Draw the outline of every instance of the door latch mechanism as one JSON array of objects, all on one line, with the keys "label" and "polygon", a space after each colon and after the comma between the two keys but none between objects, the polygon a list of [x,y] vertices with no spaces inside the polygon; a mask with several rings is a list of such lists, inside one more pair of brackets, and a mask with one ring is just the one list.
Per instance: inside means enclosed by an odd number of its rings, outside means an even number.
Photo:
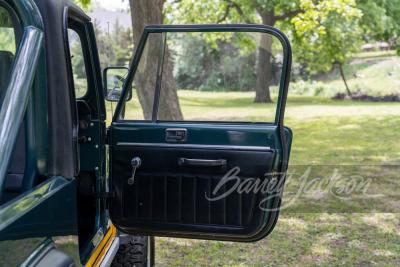
[{"label": "door latch mechanism", "polygon": [[127,181],[129,185],[133,185],[134,183],[136,169],[140,167],[141,165],[141,159],[138,157],[136,157],[131,160],[132,170],[132,176],[127,180],[129,181]]}]

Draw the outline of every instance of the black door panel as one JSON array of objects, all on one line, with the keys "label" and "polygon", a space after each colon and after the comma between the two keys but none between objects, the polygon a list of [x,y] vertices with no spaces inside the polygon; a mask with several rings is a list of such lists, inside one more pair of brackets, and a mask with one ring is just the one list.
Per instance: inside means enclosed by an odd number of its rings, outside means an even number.
[{"label": "black door panel", "polygon": [[[214,195],[213,192],[223,177],[232,169],[232,176],[237,175],[240,179],[240,183],[247,181],[254,183],[257,178],[263,182],[265,174],[271,174],[275,152],[267,147],[264,151],[217,149],[192,148],[166,147],[134,147],[126,145],[120,145],[115,147],[113,159],[113,182],[115,191],[114,214],[125,219],[120,225],[115,221],[113,222],[123,229],[125,225],[138,225],[137,229],[131,229],[132,233],[142,232],[140,225],[147,225],[147,229],[153,221],[159,228],[161,223],[164,230],[173,230],[180,225],[186,223],[191,225],[191,229],[196,228],[200,229],[212,224],[212,228],[207,230],[208,235],[220,233],[251,233],[255,231],[254,225],[258,225],[258,221],[263,219],[263,214],[252,214],[260,209],[254,205],[260,202],[254,201],[258,198],[265,198],[267,193],[247,193],[240,194],[238,190],[234,190],[224,198],[214,201],[209,199],[216,198],[234,188],[237,180],[226,181]],[[226,165],[208,167],[183,165],[179,163],[179,158],[222,159],[226,160]],[[136,171],[134,185],[129,185],[127,181],[132,176],[131,158],[140,157],[142,164]],[[234,168],[239,168],[240,172],[236,173]]]}]

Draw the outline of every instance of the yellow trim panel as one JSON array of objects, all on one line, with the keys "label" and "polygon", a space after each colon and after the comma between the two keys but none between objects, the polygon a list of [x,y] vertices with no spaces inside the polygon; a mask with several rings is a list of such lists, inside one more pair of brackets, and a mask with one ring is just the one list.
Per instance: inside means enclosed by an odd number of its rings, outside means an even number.
[{"label": "yellow trim panel", "polygon": [[85,266],[88,267],[95,267],[99,266],[102,261],[103,258],[112,244],[116,236],[116,229],[115,227],[112,223],[109,230],[107,233],[100,243],[97,248],[92,255]]}]

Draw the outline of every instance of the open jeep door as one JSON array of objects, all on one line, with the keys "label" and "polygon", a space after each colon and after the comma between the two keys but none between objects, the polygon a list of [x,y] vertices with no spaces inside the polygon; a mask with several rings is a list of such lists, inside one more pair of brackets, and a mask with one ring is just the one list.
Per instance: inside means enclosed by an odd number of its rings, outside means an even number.
[{"label": "open jeep door", "polygon": [[[277,221],[283,185],[288,164],[292,135],[291,130],[283,126],[283,121],[291,63],[291,47],[285,35],[275,28],[259,25],[190,25],[172,26],[160,25],[146,27],[143,34],[118,103],[109,132],[110,173],[113,195],[110,206],[112,222],[121,231],[136,235],[164,236],[235,241],[255,241],[269,235]],[[254,103],[255,91],[262,100],[271,90],[273,103]]]}]

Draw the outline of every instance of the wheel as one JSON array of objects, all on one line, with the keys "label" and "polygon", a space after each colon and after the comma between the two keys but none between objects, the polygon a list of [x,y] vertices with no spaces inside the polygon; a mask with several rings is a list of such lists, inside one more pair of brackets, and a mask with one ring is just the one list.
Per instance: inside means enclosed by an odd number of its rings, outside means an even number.
[{"label": "wheel", "polygon": [[144,236],[132,236],[130,242],[126,244],[120,245],[119,249],[111,265],[113,267],[129,267],[136,266],[136,267],[153,266],[154,264],[154,237]]}]

